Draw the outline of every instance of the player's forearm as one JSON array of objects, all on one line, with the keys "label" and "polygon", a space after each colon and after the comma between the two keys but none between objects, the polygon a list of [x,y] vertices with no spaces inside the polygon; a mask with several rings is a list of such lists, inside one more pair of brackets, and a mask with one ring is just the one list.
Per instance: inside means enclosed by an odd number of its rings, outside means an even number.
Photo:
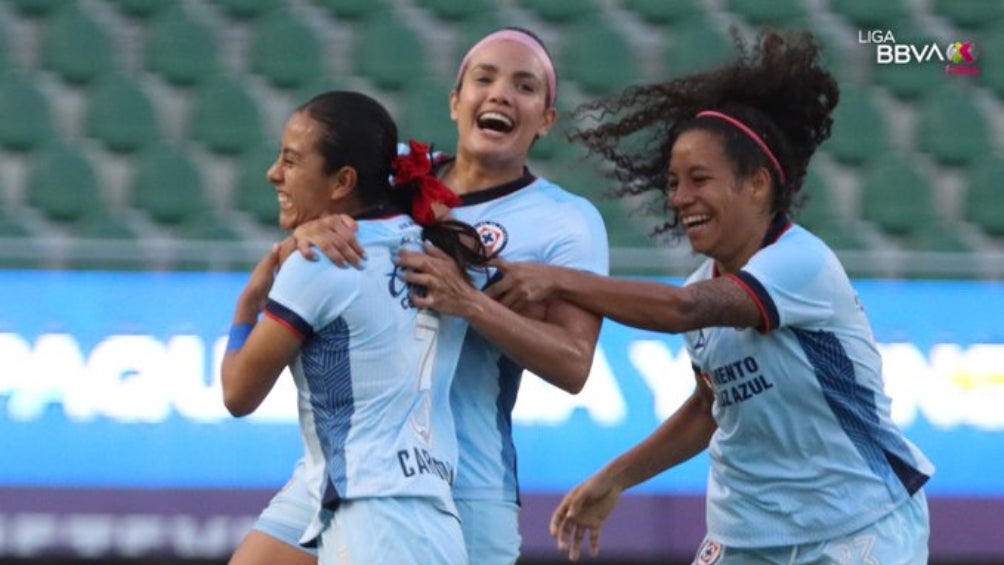
[{"label": "player's forearm", "polygon": [[531,319],[514,312],[483,294],[478,293],[464,316],[475,330],[498,347],[512,360],[555,386],[573,394],[579,393],[584,385],[592,365],[595,341],[569,332],[557,324]]},{"label": "player's forearm", "polygon": [[706,449],[717,426],[710,413],[709,399],[696,392],[684,404],[681,408],[660,425],[654,432],[640,443],[611,462],[601,471],[623,490],[643,482],[692,458]]},{"label": "player's forearm", "polygon": [[672,332],[687,331],[695,306],[686,289],[657,282],[623,279],[596,275],[588,272],[564,268],[556,268],[553,273],[557,296],[599,315],[629,326],[657,331]]}]

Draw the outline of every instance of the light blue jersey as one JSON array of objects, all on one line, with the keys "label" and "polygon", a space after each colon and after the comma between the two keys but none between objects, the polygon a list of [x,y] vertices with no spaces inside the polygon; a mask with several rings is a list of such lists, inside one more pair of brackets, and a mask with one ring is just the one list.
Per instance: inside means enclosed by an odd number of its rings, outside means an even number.
[{"label": "light blue jersey", "polygon": [[[364,269],[337,268],[324,256],[313,262],[294,252],[282,265],[269,296],[266,314],[304,338],[301,353],[291,368],[299,393],[301,431],[305,446],[304,465],[298,467],[293,479],[305,482],[314,509],[336,510],[341,501],[377,497],[422,497],[449,515],[456,516],[450,488],[456,474],[457,442],[448,396],[466,325],[458,320],[445,318],[414,308],[392,258],[402,244],[420,242],[421,230],[408,216],[397,215],[389,218],[359,221],[358,239],[368,256]],[[304,543],[316,538],[323,524],[317,518],[301,539]]]},{"label": "light blue jersey", "polygon": [[[836,538],[875,523],[908,501],[933,473],[933,465],[900,432],[890,418],[890,398],[884,393],[880,356],[863,309],[838,259],[821,240],[797,225],[775,221],[769,241],[734,277],[757,303],[763,316],[762,328],[710,328],[685,334],[689,354],[697,370],[715,393],[713,412],[718,428],[710,443],[711,466],[707,496],[708,537],[730,547],[792,546]],[[688,284],[717,276],[710,259],[687,280]]]},{"label": "light blue jersey", "polygon": [[[585,270],[601,274],[608,273],[608,242],[601,216],[591,203],[542,178],[535,178],[527,172],[522,179],[495,188],[463,195],[461,204],[451,211],[454,217],[475,227],[489,252],[498,252],[505,261],[533,261]],[[453,494],[457,500],[486,500],[519,503],[516,469],[516,455],[511,433],[511,413],[515,402],[523,368],[504,356],[500,350],[473,330],[467,333],[451,394],[451,403],[457,425],[460,451],[458,472]]]}]

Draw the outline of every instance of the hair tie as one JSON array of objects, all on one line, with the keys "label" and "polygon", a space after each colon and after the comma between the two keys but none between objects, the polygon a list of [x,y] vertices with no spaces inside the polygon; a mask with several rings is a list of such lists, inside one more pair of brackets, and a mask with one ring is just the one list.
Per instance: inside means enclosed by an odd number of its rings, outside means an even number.
[{"label": "hair tie", "polygon": [[460,198],[432,174],[432,165],[429,146],[413,140],[409,140],[409,153],[396,156],[392,163],[395,186],[411,185],[413,190],[411,215],[419,225],[427,226],[437,222],[436,205],[452,208],[460,203]]},{"label": "hair tie", "polygon": [[726,114],[719,112],[710,110],[706,110],[698,113],[695,117],[714,117],[726,121],[741,131],[754,141],[766,156],[775,168],[781,182],[786,183],[786,178],[779,161],[763,139],[749,127],[739,120]]}]

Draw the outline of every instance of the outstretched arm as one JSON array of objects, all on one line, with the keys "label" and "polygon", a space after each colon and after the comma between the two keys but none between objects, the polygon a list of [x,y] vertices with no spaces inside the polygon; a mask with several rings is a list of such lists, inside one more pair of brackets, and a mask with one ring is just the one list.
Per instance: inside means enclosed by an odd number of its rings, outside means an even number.
[{"label": "outstretched arm", "polygon": [[413,296],[416,306],[432,308],[445,314],[463,317],[483,336],[497,346],[515,362],[556,386],[572,394],[580,392],[589,374],[601,325],[601,317],[578,306],[558,300],[549,301],[543,306],[538,305],[537,314],[529,315],[529,308],[517,313],[470,285],[451,259],[439,249],[429,246],[424,253],[401,252],[398,263],[409,270],[405,277],[408,282],[425,288],[425,296]]},{"label": "outstretched arm", "polygon": [[713,396],[709,387],[698,376],[695,390],[691,397],[653,433],[640,443],[611,462],[567,494],[553,513],[550,522],[550,533],[557,541],[559,550],[567,552],[570,560],[578,560],[582,539],[588,533],[591,556],[599,553],[602,526],[618,502],[623,491],[681,463],[695,456],[707,447],[716,428],[711,411]]},{"label": "outstretched arm", "polygon": [[756,302],[734,278],[724,276],[682,287],[678,287],[659,282],[608,277],[568,268],[537,263],[509,263],[497,261],[499,267],[505,274],[500,284],[489,288],[487,292],[507,306],[518,308],[528,304],[557,299],[575,304],[596,314],[633,327],[675,333],[713,326],[760,327],[765,319]]}]

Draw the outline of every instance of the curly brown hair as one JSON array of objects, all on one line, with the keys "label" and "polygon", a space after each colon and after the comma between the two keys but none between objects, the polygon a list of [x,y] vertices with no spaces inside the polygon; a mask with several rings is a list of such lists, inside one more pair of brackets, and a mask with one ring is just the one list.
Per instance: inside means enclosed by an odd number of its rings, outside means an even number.
[{"label": "curly brown hair", "polygon": [[[797,203],[796,196],[802,185],[808,164],[817,147],[829,137],[832,123],[831,114],[839,100],[839,91],[834,77],[819,64],[820,48],[811,33],[767,30],[760,33],[752,48],[733,31],[737,54],[734,59],[709,71],[682,76],[664,83],[629,87],[617,95],[584,104],[574,110],[573,117],[580,121],[591,119],[598,124],[592,127],[571,129],[569,140],[584,144],[591,154],[598,154],[608,166],[603,172],[616,182],[613,196],[632,196],[666,190],[671,149],[680,134],[695,129],[710,131],[722,136],[726,156],[735,164],[737,174],[744,177],[764,166],[770,173],[774,190],[772,209],[773,214],[788,214]],[[696,117],[703,110],[715,110],[736,118],[759,135],[779,161],[783,174],[779,174],[762,149],[747,135],[726,121],[713,117]],[[661,233],[677,227],[676,215],[665,198],[661,198],[661,211],[670,211],[670,220],[655,231]]]}]

